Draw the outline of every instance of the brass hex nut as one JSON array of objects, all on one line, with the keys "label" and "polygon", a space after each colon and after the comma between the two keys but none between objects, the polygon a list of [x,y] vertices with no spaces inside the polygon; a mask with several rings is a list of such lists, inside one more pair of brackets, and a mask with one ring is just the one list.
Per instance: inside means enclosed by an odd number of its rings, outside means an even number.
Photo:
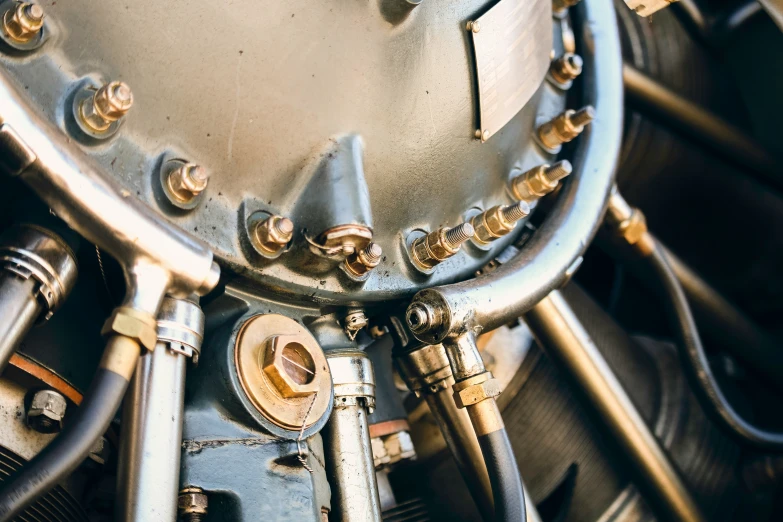
[{"label": "brass hex nut", "polygon": [[619,224],[618,228],[618,232],[629,244],[633,245],[640,241],[647,231],[646,219],[643,213],[639,209],[634,209],[630,217]]},{"label": "brass hex nut", "polygon": [[153,350],[157,342],[157,324],[155,318],[149,314],[127,307],[118,307],[112,313],[103,326],[101,333],[105,336],[113,334],[118,334],[128,337],[137,341],[143,346],[149,350]]},{"label": "brass hex nut", "polygon": [[480,402],[487,399],[494,398],[500,395],[501,391],[501,387],[499,381],[494,378],[490,378],[481,382],[459,389],[455,385],[454,398],[455,402],[458,408],[463,408]]},{"label": "brass hex nut", "polygon": [[262,351],[263,361],[261,365],[263,370],[278,393],[284,398],[303,397],[316,393],[319,389],[319,383],[315,378],[316,369],[314,359],[311,352],[312,348],[307,346],[307,341],[300,336],[294,335],[281,335],[270,338],[266,343],[266,349]]},{"label": "brass hex nut", "polygon": [[178,495],[178,510],[180,515],[187,515],[191,514],[204,515],[208,513],[208,496],[199,488],[187,488]]}]

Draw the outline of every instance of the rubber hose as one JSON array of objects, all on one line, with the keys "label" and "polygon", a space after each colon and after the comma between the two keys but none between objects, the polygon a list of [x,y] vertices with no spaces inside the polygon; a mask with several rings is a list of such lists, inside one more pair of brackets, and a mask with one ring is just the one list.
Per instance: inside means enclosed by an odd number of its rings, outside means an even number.
[{"label": "rubber hose", "polygon": [[667,314],[677,337],[677,346],[693,391],[708,416],[730,436],[742,444],[764,450],[783,451],[783,433],[766,431],[755,426],[744,420],[732,407],[722,392],[712,372],[685,294],[676,276],[668,262],[662,246],[656,241],[652,253],[645,258],[660,281],[662,289],[668,298],[665,303]]},{"label": "rubber hose", "polygon": [[527,521],[524,493],[520,475],[512,448],[505,428],[487,434],[478,436],[478,441],[488,470],[494,502],[495,512],[495,520],[499,522],[523,522]]},{"label": "rubber hose", "polygon": [[103,436],[119,407],[129,382],[126,378],[110,370],[99,368],[93,380],[89,391],[74,417],[57,437],[27,464],[3,483],[0,492],[0,522],[9,522],[19,515],[41,495],[46,493],[77,468],[89,454],[97,440]]}]

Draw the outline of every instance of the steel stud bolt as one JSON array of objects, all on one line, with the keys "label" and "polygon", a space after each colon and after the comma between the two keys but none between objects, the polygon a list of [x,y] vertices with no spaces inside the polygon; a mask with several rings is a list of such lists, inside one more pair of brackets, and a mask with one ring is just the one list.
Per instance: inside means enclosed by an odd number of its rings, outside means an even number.
[{"label": "steel stud bolt", "polygon": [[552,80],[560,86],[565,88],[570,87],[571,83],[575,79],[582,73],[583,61],[581,57],[573,53],[566,53],[551,62],[549,73]]},{"label": "steel stud bolt", "polygon": [[190,163],[186,163],[181,166],[171,171],[168,176],[168,183],[170,191],[179,199],[184,202],[189,201],[200,194],[207,188],[209,177],[207,171],[202,167],[198,165]]},{"label": "steel stud bolt", "polygon": [[585,126],[591,122],[595,117],[595,109],[591,106],[587,106],[577,111],[567,110],[553,119],[539,127],[537,131],[537,135],[542,145],[552,152],[558,152],[562,144],[569,142],[579,135],[583,131]]},{"label": "steel stud bolt", "polygon": [[506,206],[496,206],[472,218],[471,223],[475,231],[474,238],[475,243],[486,244],[511,232],[515,227],[517,222],[530,214],[530,208],[526,201],[521,201],[515,204]]},{"label": "steel stud bolt", "polygon": [[380,264],[381,258],[383,252],[381,246],[376,243],[371,242],[363,249],[348,256],[344,262],[344,266],[349,273],[357,277],[362,277],[368,273],[373,269]]},{"label": "steel stud bolt", "polygon": [[124,117],[130,109],[133,103],[133,95],[128,85],[120,81],[112,81],[98,89],[92,97],[84,100],[81,104],[79,114],[82,120],[89,128],[98,133],[107,131],[111,125]]},{"label": "steel stud bolt", "polygon": [[412,258],[417,265],[427,270],[432,268],[441,262],[455,255],[460,249],[462,244],[469,240],[474,234],[474,227],[469,223],[464,223],[451,229],[444,227],[419,238],[414,241],[411,247]]},{"label": "steel stud bolt", "polygon": [[274,215],[259,223],[256,227],[255,231],[257,242],[257,246],[269,254],[275,254],[284,248],[291,240],[293,236],[294,226],[293,222],[288,218]]},{"label": "steel stud bolt", "polygon": [[40,33],[43,27],[44,12],[40,5],[24,2],[18,2],[15,8],[11,8],[6,11],[3,16],[3,27],[10,38],[20,43],[25,43],[30,41]]},{"label": "steel stud bolt", "polygon": [[572,171],[572,166],[568,160],[562,160],[550,166],[546,164],[538,166],[512,179],[510,184],[512,193],[515,198],[521,201],[531,202],[552,192],[558,185],[559,181],[569,175]]}]

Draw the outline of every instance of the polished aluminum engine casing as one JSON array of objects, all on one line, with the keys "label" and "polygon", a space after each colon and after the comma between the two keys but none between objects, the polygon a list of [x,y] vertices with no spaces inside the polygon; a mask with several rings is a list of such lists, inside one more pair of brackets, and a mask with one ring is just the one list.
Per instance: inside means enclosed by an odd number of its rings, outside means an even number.
[{"label": "polished aluminum engine casing", "polygon": [[[92,3],[80,0],[56,4],[47,9],[47,40],[38,52],[2,58],[36,104],[137,197],[210,246],[220,260],[274,292],[338,303],[379,301],[409,295],[422,288],[468,278],[515,238],[513,233],[484,250],[469,246],[426,276],[413,268],[405,248],[409,232],[457,225],[478,209],[513,202],[506,189],[509,178],[553,158],[532,141],[534,126],[564,108],[565,93],[536,76],[514,80],[534,89],[529,103],[485,142],[474,137],[479,124],[479,80],[467,21],[488,10],[485,2],[474,0],[444,5],[432,1],[416,5],[396,0],[379,0],[365,4],[334,2],[192,2],[182,6],[152,1]],[[316,259],[309,253],[310,242],[327,228],[348,224],[368,226],[384,251],[382,263],[363,284],[351,281],[332,263]],[[82,136],[71,119],[72,98],[86,86],[114,79],[125,81],[133,89],[134,103],[119,132],[105,142]],[[202,165],[210,174],[209,186],[195,209],[188,211],[172,206],[162,193],[159,170],[164,159],[181,158]],[[276,261],[260,257],[248,243],[247,220],[258,211],[292,217],[296,227],[293,243]],[[550,51],[563,52],[558,20],[553,44],[547,0],[534,0],[518,25],[532,63],[548,63]]]}]

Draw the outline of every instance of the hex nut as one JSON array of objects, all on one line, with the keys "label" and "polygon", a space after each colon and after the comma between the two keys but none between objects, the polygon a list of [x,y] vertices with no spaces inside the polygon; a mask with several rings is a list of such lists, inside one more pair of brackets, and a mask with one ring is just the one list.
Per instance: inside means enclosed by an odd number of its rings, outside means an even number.
[{"label": "hex nut", "polygon": [[293,237],[294,225],[290,219],[282,216],[273,215],[256,225],[255,232],[258,247],[269,254],[274,254],[285,248]]},{"label": "hex nut", "polygon": [[647,231],[646,219],[643,213],[638,209],[634,209],[630,217],[619,224],[618,228],[618,232],[625,241],[631,245],[633,245],[640,241]]},{"label": "hex nut", "polygon": [[32,399],[30,407],[27,413],[27,421],[29,426],[36,431],[42,433],[55,433],[60,431],[67,406],[65,398],[57,392],[52,390],[42,390],[35,393]]},{"label": "hex nut", "polygon": [[14,7],[10,7],[3,15],[3,24],[5,31],[11,39],[21,43],[25,43],[30,41],[40,34],[43,28],[44,12],[40,5],[24,2],[17,2]]},{"label": "hex nut", "polygon": [[101,333],[105,336],[115,334],[123,335],[137,341],[143,346],[149,350],[153,350],[157,342],[157,324],[155,318],[149,314],[127,307],[118,307],[112,313],[103,326]]},{"label": "hex nut", "polygon": [[490,378],[481,382],[471,385],[459,390],[455,389],[453,396],[456,404],[458,408],[463,408],[480,402],[484,400],[497,397],[501,392],[501,387],[499,381],[494,378]]},{"label": "hex nut", "polygon": [[312,395],[319,390],[319,383],[315,378],[315,364],[306,340],[300,336],[292,335],[278,335],[266,341],[266,349],[262,352],[264,359],[262,366],[264,371],[277,392],[284,398],[303,397]]},{"label": "hex nut", "polygon": [[101,465],[104,465],[109,459],[110,451],[110,447],[108,442],[105,437],[100,437],[94,444],[89,453],[88,458]]},{"label": "hex nut", "polygon": [[198,196],[208,187],[209,176],[205,168],[192,163],[186,163],[168,173],[167,180],[171,193],[183,202],[187,202]]},{"label": "hex nut", "polygon": [[186,488],[179,493],[178,500],[178,510],[180,515],[206,515],[208,511],[208,496],[199,488]]}]

